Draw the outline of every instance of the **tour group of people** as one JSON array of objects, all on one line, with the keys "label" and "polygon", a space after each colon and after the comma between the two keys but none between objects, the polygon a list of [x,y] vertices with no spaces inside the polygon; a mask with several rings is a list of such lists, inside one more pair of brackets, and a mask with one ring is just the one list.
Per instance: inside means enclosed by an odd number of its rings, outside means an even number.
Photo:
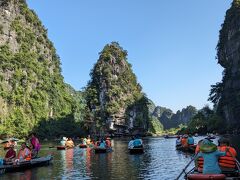
[{"label": "tour group of people", "polygon": [[16,152],[14,148],[15,146],[15,145],[12,141],[10,144],[7,151],[4,159],[3,160],[3,164],[15,164],[18,162],[24,161],[28,161],[34,158],[36,158],[41,147],[40,143],[38,138],[37,138],[35,133],[32,133],[30,138],[28,144],[25,142],[22,143],[20,148],[18,152]]},{"label": "tour group of people", "polygon": [[[91,148],[95,147],[104,148],[111,148],[111,142],[109,137],[102,138],[98,138],[95,140],[91,139],[90,135],[88,135],[86,139],[86,137],[82,138],[81,139],[80,145],[86,145],[87,147],[91,147]],[[73,148],[75,146],[73,141],[72,138],[68,138],[64,137],[63,138],[60,143],[61,143],[61,145],[66,147],[67,148]]]},{"label": "tour group of people", "polygon": [[218,141],[218,146],[208,137],[199,141],[196,145],[194,145],[194,139],[191,134],[189,135],[178,136],[176,142],[176,146],[189,147],[189,146],[196,146],[195,154],[195,170],[204,174],[219,174],[223,172],[221,171],[234,171],[237,167],[236,161],[237,153],[235,149],[230,145],[230,140],[227,138],[220,138]]},{"label": "tour group of people", "polygon": [[142,140],[139,136],[135,135],[137,136],[133,136],[131,140],[128,144],[128,149],[138,148],[142,148],[143,146],[143,141]]},{"label": "tour group of people", "polygon": [[218,141],[218,146],[211,141],[210,139],[206,138],[204,139],[199,141],[196,148],[195,153],[196,158],[195,159],[195,164],[196,170],[203,173],[204,174],[221,174],[223,170],[224,171],[232,171],[236,170],[237,166],[236,158],[237,154],[236,150],[230,145],[230,140],[226,138],[220,138]]},{"label": "tour group of people", "polygon": [[188,135],[186,134],[182,136],[178,136],[176,142],[176,146],[180,146],[185,147],[194,146],[194,139],[192,135],[190,134]]}]

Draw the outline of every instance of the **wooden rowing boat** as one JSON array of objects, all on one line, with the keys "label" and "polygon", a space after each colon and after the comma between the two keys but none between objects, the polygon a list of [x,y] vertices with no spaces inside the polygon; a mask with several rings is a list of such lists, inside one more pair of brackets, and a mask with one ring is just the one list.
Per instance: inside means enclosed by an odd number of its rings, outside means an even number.
[{"label": "wooden rowing boat", "polygon": [[181,146],[176,146],[176,150],[177,150],[190,153],[195,153],[196,145],[192,145],[190,146],[185,147]]},{"label": "wooden rowing boat", "polygon": [[106,153],[107,152],[107,148],[105,148],[95,147],[94,150],[95,153]]},{"label": "wooden rowing boat", "polygon": [[185,179],[188,180],[233,180],[240,179],[240,175],[238,171],[236,170],[230,171],[232,172],[228,171],[222,171],[222,174],[203,174],[199,172],[198,171],[193,169],[194,170],[192,170],[186,174]]},{"label": "wooden rowing boat", "polygon": [[65,150],[67,148],[64,146],[57,146],[57,150]]},{"label": "wooden rowing boat", "polygon": [[36,158],[29,161],[27,161],[19,162],[19,163],[15,165],[11,164],[13,165],[1,165],[0,168],[0,174],[2,174],[6,172],[17,172],[22,171],[28,169],[32,169],[30,168],[37,167],[46,165],[50,165],[49,164],[53,158],[51,155],[48,155],[48,156]]},{"label": "wooden rowing boat", "polygon": [[144,148],[142,147],[134,148],[136,147],[132,148],[129,148],[129,153],[132,154],[140,154],[144,153]]},{"label": "wooden rowing boat", "polygon": [[87,145],[83,144],[81,144],[80,143],[79,148],[87,148]]}]

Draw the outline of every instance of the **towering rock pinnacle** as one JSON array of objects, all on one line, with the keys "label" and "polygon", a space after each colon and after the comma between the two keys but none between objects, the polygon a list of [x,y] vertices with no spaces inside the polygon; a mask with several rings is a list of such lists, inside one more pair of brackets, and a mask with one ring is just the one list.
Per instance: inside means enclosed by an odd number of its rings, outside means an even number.
[{"label": "towering rock pinnacle", "polygon": [[[91,73],[91,80],[88,85],[87,90],[87,103],[90,111],[94,113],[94,121],[96,125],[96,129],[100,129],[103,131],[112,131],[125,132],[132,129],[137,128],[141,128],[146,131],[148,127],[147,122],[148,112],[142,111],[142,108],[147,107],[146,99],[141,91],[141,86],[137,82],[136,77],[132,71],[131,66],[127,61],[127,52],[120,47],[118,43],[114,42],[113,43],[106,45],[100,54],[100,56]],[[141,103],[141,106],[138,104]]]}]

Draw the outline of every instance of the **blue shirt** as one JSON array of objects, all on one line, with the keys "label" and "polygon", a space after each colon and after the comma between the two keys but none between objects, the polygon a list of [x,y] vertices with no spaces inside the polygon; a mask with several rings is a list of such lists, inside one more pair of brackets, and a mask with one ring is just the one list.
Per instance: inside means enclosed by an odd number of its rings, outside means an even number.
[{"label": "blue shirt", "polygon": [[102,148],[106,148],[106,143],[104,141],[100,143],[99,147]]},{"label": "blue shirt", "polygon": [[181,145],[181,139],[177,139],[176,141],[176,145]]},{"label": "blue shirt", "polygon": [[218,158],[221,156],[225,156],[226,154],[226,152],[221,152],[217,150],[218,151],[215,151],[211,153],[201,153],[203,152],[198,153],[197,157],[195,158],[203,157],[204,161],[203,170],[203,174],[221,174],[221,170],[218,163]]},{"label": "blue shirt", "polygon": [[135,139],[133,142],[133,146],[136,147],[137,147],[142,145],[142,140],[140,139]]},{"label": "blue shirt", "polygon": [[194,145],[194,139],[192,137],[188,137],[188,144],[190,145]]}]

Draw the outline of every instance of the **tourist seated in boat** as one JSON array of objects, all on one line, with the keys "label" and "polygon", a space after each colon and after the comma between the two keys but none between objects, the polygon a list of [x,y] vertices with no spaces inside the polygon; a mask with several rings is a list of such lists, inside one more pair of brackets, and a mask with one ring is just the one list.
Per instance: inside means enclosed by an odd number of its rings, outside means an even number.
[{"label": "tourist seated in boat", "polygon": [[11,164],[14,160],[16,157],[16,151],[14,150],[14,146],[12,143],[9,147],[9,149],[8,149],[4,159],[3,162],[4,160],[4,164]]},{"label": "tourist seated in boat", "polygon": [[31,152],[29,148],[27,146],[25,142],[24,141],[21,145],[21,147],[18,153],[17,158],[15,161],[16,162],[21,161],[19,162],[23,161],[27,161],[31,160]]},{"label": "tourist seated in boat", "polygon": [[101,140],[97,139],[94,144],[95,146],[99,146],[100,145],[100,141]]},{"label": "tourist seated in boat", "polygon": [[200,146],[201,142],[205,139],[201,139],[203,140],[198,141],[198,143],[195,150],[195,154],[198,154],[200,151]]},{"label": "tourist seated in boat", "polygon": [[82,142],[83,142],[84,145],[87,145],[87,139],[88,138],[84,137]]},{"label": "tourist seated in boat", "polygon": [[129,149],[136,148],[142,148],[143,147],[143,143],[141,139],[140,140],[139,136],[132,137],[132,140],[129,142],[128,147]]},{"label": "tourist seated in boat", "polygon": [[181,146],[181,137],[179,136],[177,136],[176,142],[176,146]]},{"label": "tourist seated in boat", "polygon": [[[213,143],[210,141],[206,139],[204,139],[200,144],[200,151],[197,155],[195,160],[196,168],[198,168],[199,171],[202,171],[203,174],[220,174],[221,172],[221,170],[218,163],[218,160],[220,156],[225,156],[226,154],[226,152],[222,152],[218,151],[217,146]],[[198,164],[198,159],[202,157],[203,159],[203,165]],[[201,167],[198,166],[202,166],[202,170]]]},{"label": "tourist seated in boat", "polygon": [[65,138],[64,136],[60,142],[61,146],[65,146],[65,144],[67,140],[66,136]]},{"label": "tourist seated in boat", "polygon": [[73,148],[75,146],[74,143],[71,138],[68,138],[65,144],[65,147],[68,148]]},{"label": "tourist seated in boat", "polygon": [[187,147],[188,145],[188,135],[183,135],[183,137],[181,139],[181,144],[183,147]]},{"label": "tourist seated in boat", "polygon": [[38,138],[37,138],[35,133],[32,133],[31,135],[30,144],[32,148],[31,150],[33,155],[35,155],[33,157],[35,158],[38,154],[38,153],[40,150],[41,146]]},{"label": "tourist seated in boat", "polygon": [[107,148],[111,148],[111,142],[109,137],[107,137],[105,141],[106,142],[106,146]]},{"label": "tourist seated in boat", "polygon": [[187,139],[187,142],[188,146],[193,146],[194,144],[194,139],[190,133]]},{"label": "tourist seated in boat", "polygon": [[218,144],[219,142],[218,150],[222,152],[226,152],[226,154],[225,156],[221,156],[219,159],[219,163],[220,167],[223,171],[234,171],[236,168],[236,159],[235,161],[237,154],[236,150],[232,147],[231,148],[229,139],[225,138],[221,138],[220,140],[219,138]]},{"label": "tourist seated in boat", "polygon": [[29,147],[28,147],[30,150],[31,151],[31,155],[32,159],[37,158],[38,153],[36,153],[38,152],[34,150],[34,148],[33,144],[30,143]]},{"label": "tourist seated in boat", "polygon": [[106,148],[106,144],[104,140],[102,138],[99,145],[99,148]]},{"label": "tourist seated in boat", "polygon": [[91,138],[89,134],[86,140],[86,145],[88,145],[88,147],[91,143]]},{"label": "tourist seated in boat", "polygon": [[128,149],[130,149],[134,148],[134,147],[133,143],[135,138],[133,137],[132,137],[128,144]]}]

